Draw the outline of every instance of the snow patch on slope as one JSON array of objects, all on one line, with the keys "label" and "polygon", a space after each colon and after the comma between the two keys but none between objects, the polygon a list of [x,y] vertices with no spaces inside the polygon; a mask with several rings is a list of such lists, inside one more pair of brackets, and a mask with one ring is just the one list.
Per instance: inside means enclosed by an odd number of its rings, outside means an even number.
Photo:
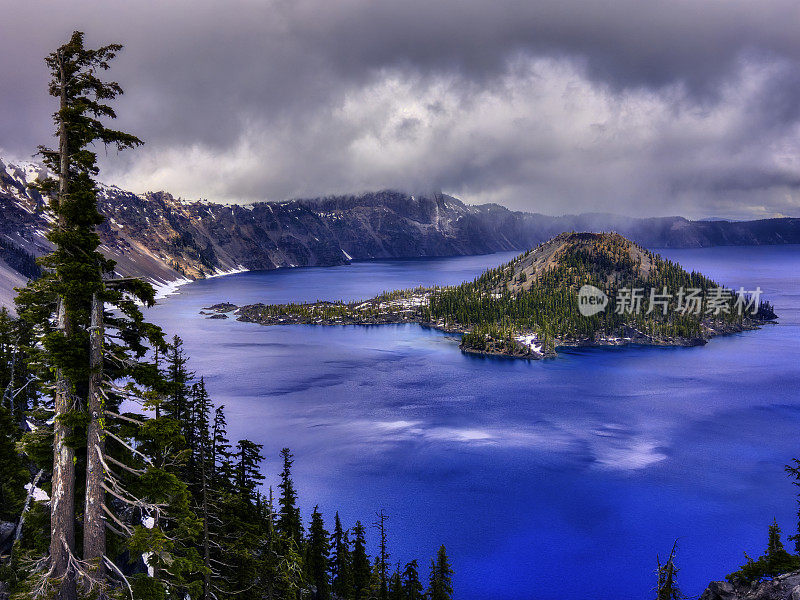
[{"label": "snow patch on slope", "polygon": [[[181,287],[195,280],[184,277],[173,280],[164,281],[151,279],[151,283],[156,291],[155,298],[156,300],[165,298],[172,295],[179,293]],[[249,271],[248,269],[240,265],[227,270],[218,269],[213,273],[206,276],[207,279],[236,274]]]},{"label": "snow patch on slope", "polygon": [[12,314],[16,314],[14,306],[14,299],[16,296],[15,288],[24,287],[28,280],[8,266],[4,261],[0,260],[0,306],[6,307]]},{"label": "snow patch on slope", "polygon": [[249,270],[241,265],[237,265],[239,266],[228,270],[224,270],[217,268],[214,273],[206,276],[206,278],[213,278],[245,272]]},{"label": "snow patch on slope", "polygon": [[156,293],[155,295],[155,299],[162,299],[179,292],[179,288],[184,285],[192,282],[192,280],[185,277],[169,281],[151,281]]}]

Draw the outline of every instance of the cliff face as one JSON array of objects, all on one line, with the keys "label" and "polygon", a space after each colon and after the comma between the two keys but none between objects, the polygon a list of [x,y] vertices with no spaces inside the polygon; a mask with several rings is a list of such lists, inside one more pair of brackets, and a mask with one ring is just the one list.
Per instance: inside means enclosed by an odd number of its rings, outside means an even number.
[{"label": "cliff face", "polygon": [[[498,205],[469,206],[442,193],[424,198],[391,191],[328,198],[254,204],[245,206],[181,201],[164,192],[137,195],[112,186],[101,186],[99,197],[101,210],[108,218],[101,228],[104,252],[117,261],[119,274],[145,276],[157,284],[184,278],[193,279],[234,270],[344,264],[351,260],[480,254],[499,251],[527,249],[564,231],[615,231],[648,247],[696,247],[718,245],[800,243],[800,219],[777,219],[739,223],[719,222],[694,222],[681,218],[634,219],[608,215],[549,216],[511,211]],[[25,187],[43,173],[41,167],[30,163],[15,165],[0,162],[0,268],[28,277],[29,254],[39,255],[51,248],[44,236],[50,225],[41,196]]]},{"label": "cliff face", "polygon": [[246,206],[179,202],[167,193],[148,194],[144,197],[126,197],[121,203],[119,196],[102,199],[102,210],[109,217],[102,234],[134,239],[151,250],[158,249],[164,259],[174,261],[191,277],[202,276],[217,269],[226,270],[231,268],[266,269],[281,267],[343,264],[352,259],[440,256],[483,253],[514,248],[518,240],[508,240],[459,201],[448,197],[416,198],[393,192],[380,192],[366,195],[318,200],[300,200],[276,203],[258,203]]},{"label": "cliff face", "polygon": [[[496,206],[469,207],[454,198],[442,195],[420,198],[390,191],[331,198],[254,204],[245,206],[181,201],[164,192],[137,195],[114,187],[100,186],[99,199],[101,211],[107,218],[100,229],[104,252],[117,261],[119,274],[147,276],[157,283],[185,277],[195,279],[233,270],[345,264],[353,259],[388,258],[480,254],[523,247],[532,236],[529,230],[513,230],[521,215]],[[44,236],[50,225],[41,196],[25,187],[42,173],[36,166],[28,164],[18,167],[0,162],[0,205],[3,216],[0,226],[0,236],[12,247],[37,256],[51,248]]]}]

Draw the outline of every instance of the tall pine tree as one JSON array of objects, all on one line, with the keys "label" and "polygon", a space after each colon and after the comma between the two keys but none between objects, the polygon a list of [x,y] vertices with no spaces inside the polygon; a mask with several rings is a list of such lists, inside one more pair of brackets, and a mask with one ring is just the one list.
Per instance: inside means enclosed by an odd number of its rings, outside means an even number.
[{"label": "tall pine tree", "polygon": [[436,559],[431,561],[430,581],[428,591],[429,600],[452,600],[453,589],[452,586],[452,577],[453,571],[450,565],[444,545],[439,548]]},{"label": "tall pine tree", "polygon": [[[77,597],[77,584],[104,589],[108,567],[115,567],[107,555],[106,528],[109,509],[105,496],[108,491],[106,437],[111,434],[107,419],[122,397],[111,383],[123,376],[142,383],[151,376],[140,362],[147,345],[160,342],[160,332],[144,322],[135,300],[147,304],[153,301],[152,287],[138,280],[113,280],[113,263],[99,252],[100,241],[96,229],[103,219],[98,210],[94,177],[98,171],[91,145],[98,142],[124,150],[142,143],[133,135],[107,128],[102,120],[116,116],[108,102],[123,92],[118,83],[102,81],[98,74],[107,69],[122,46],[113,44],[96,49],[85,48],[83,33],[75,31],[68,42],[44,59],[52,76],[48,91],[59,100],[59,109],[54,115],[58,148],[39,147],[45,165],[56,175],[38,183],[38,189],[50,199],[47,208],[54,220],[48,236],[55,250],[41,260],[45,275],[22,290],[17,299],[18,313],[36,335],[28,349],[29,364],[35,367],[41,390],[53,390],[53,459],[51,477],[50,547],[47,568],[40,575],[37,592],[53,587],[57,598],[69,600]],[[84,493],[82,562],[76,554],[76,507]],[[86,485],[77,485],[77,476],[85,468]]]},{"label": "tall pine tree", "polygon": [[307,558],[306,562],[308,578],[315,589],[314,600],[330,600],[329,564],[330,541],[328,533],[325,529],[323,519],[316,505],[313,510],[307,546]]},{"label": "tall pine tree", "polygon": [[406,564],[403,573],[403,582],[404,600],[423,600],[424,596],[424,588],[419,577],[418,568],[418,564],[415,559]]},{"label": "tall pine tree", "polygon": [[352,567],[352,560],[347,531],[343,530],[338,511],[335,516],[334,532],[332,538],[333,555],[331,563],[332,581],[332,592],[337,596],[341,598],[349,598],[353,588]]},{"label": "tall pine tree", "polygon": [[366,551],[365,530],[360,521],[357,521],[353,529],[352,571],[354,596],[354,600],[365,600],[368,596],[371,573],[370,559]]},{"label": "tall pine tree", "polygon": [[379,600],[387,600],[388,596],[388,577],[389,563],[388,565],[389,556],[387,544],[386,521],[388,517],[382,509],[377,515],[377,520],[372,524],[379,531],[379,552],[376,558],[376,569],[379,580],[379,589],[378,596]]},{"label": "tall pine tree", "polygon": [[280,474],[280,482],[278,487],[281,491],[279,502],[278,530],[285,538],[293,541],[299,549],[302,543],[303,532],[299,509],[297,505],[297,496],[291,474],[293,462],[293,456],[288,448],[284,448],[280,451],[283,462],[283,469]]}]

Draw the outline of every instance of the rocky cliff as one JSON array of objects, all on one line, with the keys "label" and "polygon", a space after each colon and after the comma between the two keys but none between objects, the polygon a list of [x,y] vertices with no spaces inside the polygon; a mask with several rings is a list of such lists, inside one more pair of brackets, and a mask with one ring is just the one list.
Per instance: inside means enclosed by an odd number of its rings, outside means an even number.
[{"label": "rocky cliff", "polygon": [[743,586],[736,586],[730,583],[720,581],[712,582],[698,600],[800,600],[800,572],[792,572],[784,575],[780,575],[772,579]]},{"label": "rocky cliff", "polygon": [[[749,222],[689,221],[680,217],[636,219],[607,215],[571,215],[556,217],[512,211],[495,204],[471,206],[444,194],[420,197],[392,191],[313,199],[257,203],[244,206],[182,201],[164,192],[137,195],[112,186],[100,186],[99,202],[107,219],[101,228],[104,252],[117,261],[119,274],[145,276],[158,285],[183,279],[194,279],[239,270],[271,269],[283,267],[345,264],[351,260],[480,254],[529,248],[563,231],[616,231],[647,247],[696,247],[720,245],[800,243],[800,219],[775,219]],[[43,212],[44,200],[26,186],[44,173],[40,167],[32,163],[9,164],[0,160],[0,282],[0,300],[6,300],[12,286],[36,271],[29,258],[47,251],[50,246],[44,235],[50,225],[48,216]]]}]

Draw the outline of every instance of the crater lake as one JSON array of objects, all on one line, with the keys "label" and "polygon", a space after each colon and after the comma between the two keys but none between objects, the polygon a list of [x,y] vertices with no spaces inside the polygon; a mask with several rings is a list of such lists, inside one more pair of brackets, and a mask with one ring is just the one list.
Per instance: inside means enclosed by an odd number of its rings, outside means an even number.
[{"label": "crater lake", "polygon": [[[361,299],[402,287],[457,284],[512,258],[516,253],[438,259],[361,262],[347,266],[250,272],[193,282],[145,313],[169,335],[181,331],[192,369],[203,375],[214,402],[226,406],[232,440],[245,437],[264,445],[266,485],[276,486],[280,448],[289,447],[295,455],[294,473],[306,525],[315,504],[331,529],[336,508],[346,528],[386,511],[391,565],[417,557],[432,557],[443,543],[453,562],[455,597],[462,599],[639,600],[653,595],[657,553],[663,559],[678,538],[679,584],[685,593],[698,595],[711,579],[720,579],[744,562],[744,551],[755,558],[765,550],[768,526],[775,517],[787,536],[796,531],[796,490],[783,472],[784,465],[800,455],[800,245],[656,251],[729,287],[761,288],[779,316],[779,324],[711,340],[705,347],[561,350],[557,359],[538,361],[478,357],[461,353],[456,337],[415,325],[318,327],[298,325],[269,327],[199,316],[200,309],[223,300],[238,304]],[[372,548],[377,534],[367,526]]]}]

